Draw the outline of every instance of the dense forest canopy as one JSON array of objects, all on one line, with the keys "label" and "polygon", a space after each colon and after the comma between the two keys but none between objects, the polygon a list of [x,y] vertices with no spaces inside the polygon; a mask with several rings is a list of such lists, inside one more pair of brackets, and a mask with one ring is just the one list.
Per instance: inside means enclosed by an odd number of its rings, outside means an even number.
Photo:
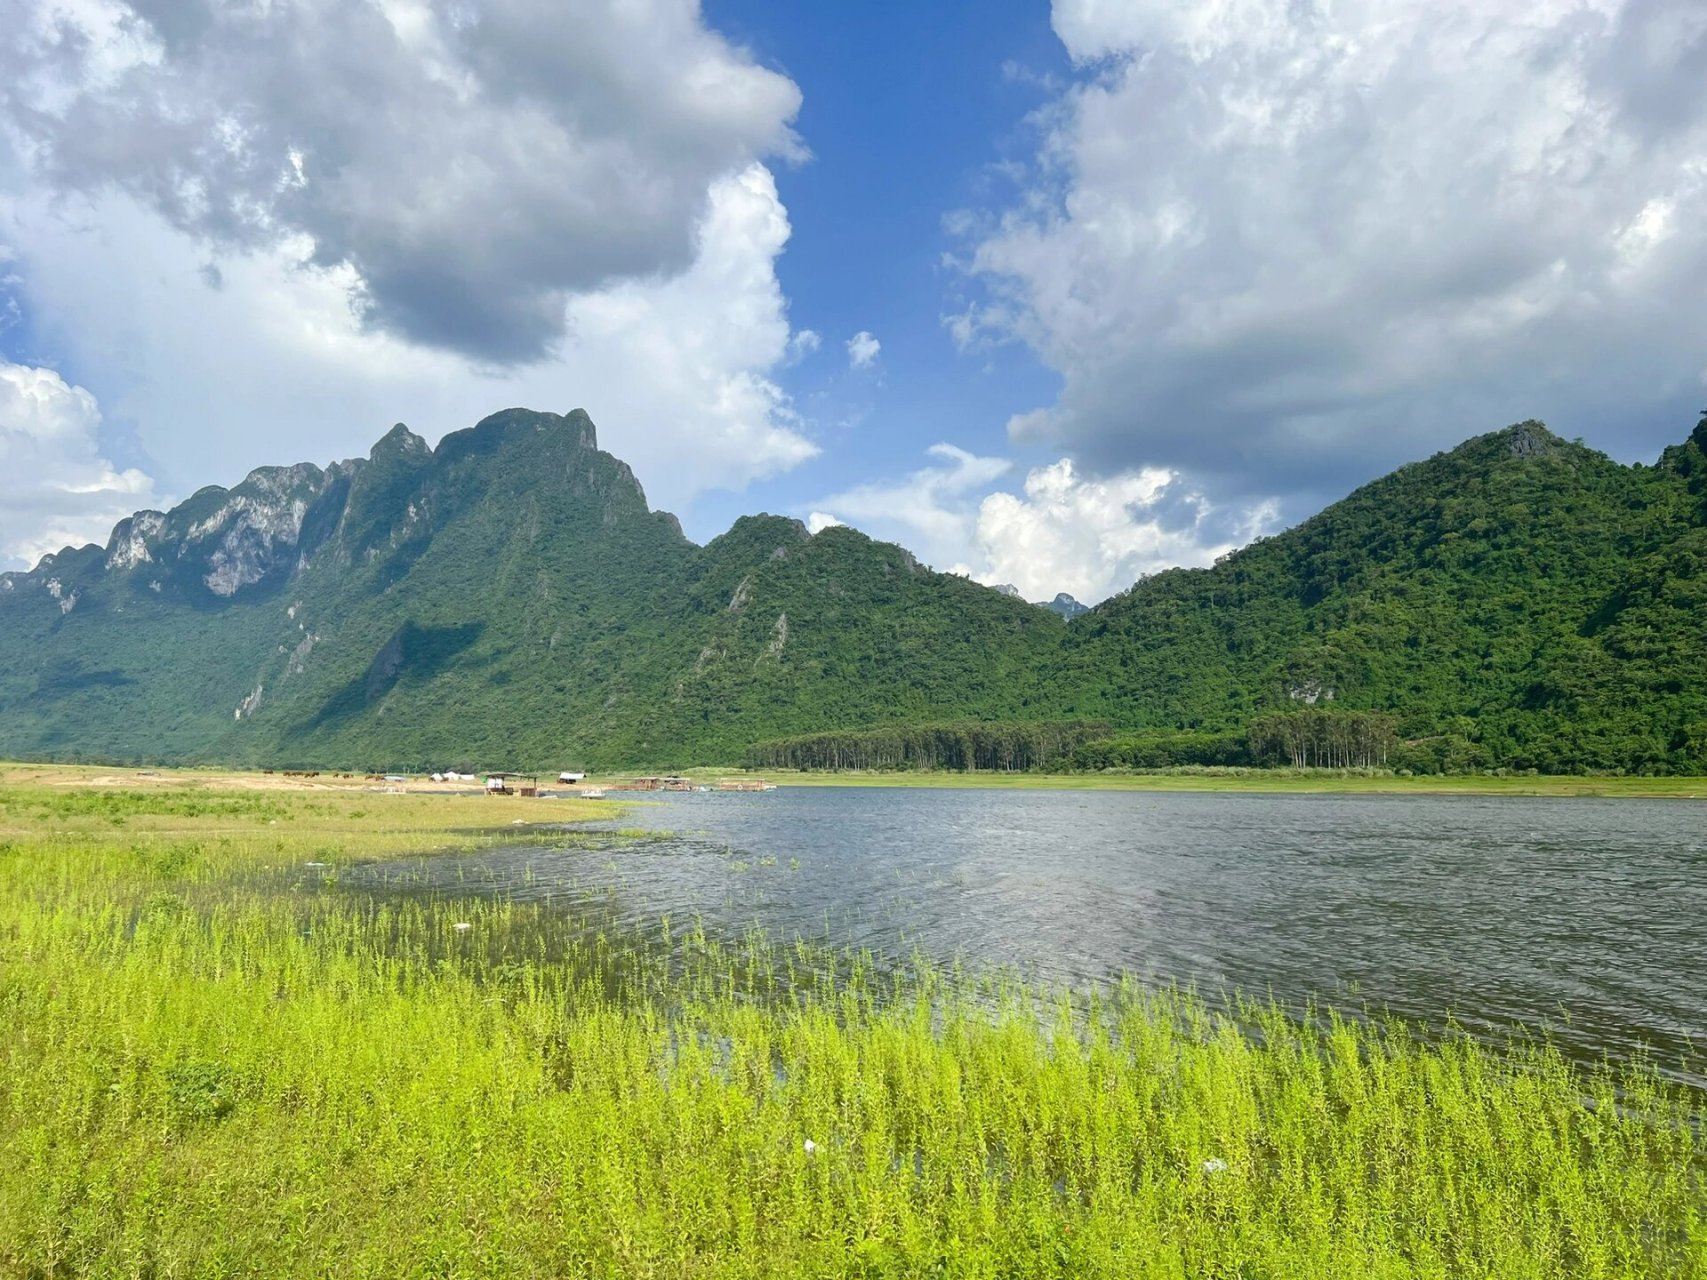
[{"label": "dense forest canopy", "polygon": [[[1326,759],[1427,770],[1707,772],[1707,417],[1652,465],[1623,466],[1532,421],[1494,432],[1377,480],[1301,524],[1204,568],[1162,572],[1073,620],[958,577],[932,572],[903,549],[837,526],[813,535],[792,518],[749,516],[702,548],[648,503],[627,465],[598,449],[590,419],[509,409],[430,447],[400,426],[353,462],[260,469],[231,490],[205,489],[177,508],[121,521],[108,545],[65,550],[29,573],[0,574],[0,630],[12,659],[0,671],[0,755],[406,769],[460,762],[533,767],[731,764],[843,742],[914,767],[948,758],[932,734],[945,724],[981,724],[994,741],[1027,725],[1039,744],[1062,723],[1108,725],[1107,735],[1023,750],[1086,769]],[[1368,731],[1353,743],[1252,736],[1279,713],[1335,712],[1322,732]]]}]

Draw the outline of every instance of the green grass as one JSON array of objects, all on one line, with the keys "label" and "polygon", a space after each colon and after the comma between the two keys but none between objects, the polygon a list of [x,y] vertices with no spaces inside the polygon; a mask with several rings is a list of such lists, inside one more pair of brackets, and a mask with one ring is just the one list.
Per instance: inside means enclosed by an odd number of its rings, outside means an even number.
[{"label": "green grass", "polygon": [[[1582,1072],[1543,1044],[1493,1051],[1462,1037],[1245,1003],[1222,1013],[1179,991],[1042,992],[1013,981],[748,939],[726,942],[666,922],[645,936],[615,934],[594,918],[501,901],[327,892],[321,883],[352,858],[503,841],[503,831],[468,834],[503,801],[346,793],[108,792],[98,804],[62,790],[12,785],[0,794],[0,1276],[769,1276],[1506,1277],[1689,1276],[1707,1267],[1699,1103],[1644,1066]],[[554,804],[554,819],[609,809]]]}]

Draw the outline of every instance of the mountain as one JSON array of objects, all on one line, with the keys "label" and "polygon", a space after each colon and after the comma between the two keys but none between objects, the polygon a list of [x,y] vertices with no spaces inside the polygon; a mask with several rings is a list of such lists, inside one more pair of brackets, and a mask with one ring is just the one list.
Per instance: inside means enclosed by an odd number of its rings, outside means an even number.
[{"label": "mountain", "polygon": [[0,755],[355,766],[732,760],[754,739],[821,726],[950,714],[1026,717],[1031,663],[1058,640],[1058,620],[1033,606],[924,568],[909,553],[840,527],[812,536],[795,520],[750,516],[703,548],[688,542],[674,517],[652,511],[628,466],[600,449],[589,417],[510,410],[446,437],[434,449],[399,425],[362,460],[256,471],[233,489],[206,488],[169,513],[142,512],[119,524],[107,545],[61,551],[25,574],[0,574],[0,629],[12,658],[0,673]]},{"label": "mountain", "polygon": [[[1038,607],[1047,609],[1064,618],[1070,619],[1089,612],[1089,606],[1085,606],[1068,593],[1063,592],[1057,594],[1051,601],[1038,603]],[[990,589],[1012,598],[1023,598],[1018,588],[1011,584],[993,584]]]},{"label": "mountain", "polygon": [[1134,727],[1228,729],[1268,708],[1303,704],[1382,709],[1397,714],[1400,735],[1418,745],[1419,763],[1462,769],[1499,765],[1561,773],[1600,769],[1707,771],[1707,421],[1706,416],[1685,444],[1667,450],[1656,465],[1626,467],[1528,421],[1384,476],[1282,535],[1260,540],[1207,570],[1175,570],[1149,578],[1080,619],[1047,694],[1071,711]]},{"label": "mountain", "polygon": [[1707,770],[1707,422],[1652,466],[1623,467],[1532,422],[1488,435],[1374,482],[1294,529],[1233,554],[1211,569],[1160,573],[1089,612],[1064,593],[1044,607],[923,567],[907,551],[835,525],[815,535],[783,516],[748,516],[702,548],[686,539],[674,517],[651,510],[630,468],[598,447],[591,419],[511,409],[431,447],[398,425],[361,460],[257,469],[232,489],[206,488],[169,512],[140,512],[117,525],[105,547],[66,548],[27,573],[0,574],[0,755],[358,767],[730,763],[761,739],[898,722],[1088,720],[1131,732],[1180,729],[1234,733],[1263,711],[1308,705],[1393,711],[1418,766]]}]

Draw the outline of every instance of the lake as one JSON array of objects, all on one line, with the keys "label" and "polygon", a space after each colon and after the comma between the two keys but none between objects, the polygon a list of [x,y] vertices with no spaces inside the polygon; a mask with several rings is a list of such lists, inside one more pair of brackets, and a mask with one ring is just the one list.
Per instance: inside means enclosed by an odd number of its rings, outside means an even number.
[{"label": "lake", "polygon": [[1627,1057],[1645,1042],[1668,1071],[1694,1076],[1707,1034],[1707,802],[1489,797],[1192,794],[805,787],[758,794],[674,793],[627,804],[619,825],[656,834],[606,849],[513,848],[416,864],[429,883],[574,904],[602,903],[626,921],[655,923],[662,914],[732,934],[757,925],[776,938],[800,935],[899,957],[917,948],[939,959],[1015,967],[1036,980],[1081,986],[1130,972],[1149,982],[1192,983],[1209,996],[1230,987],[1283,1000],[1388,1010],[1439,1029],[1450,1018],[1483,1037],[1543,1024],[1575,1058]]}]

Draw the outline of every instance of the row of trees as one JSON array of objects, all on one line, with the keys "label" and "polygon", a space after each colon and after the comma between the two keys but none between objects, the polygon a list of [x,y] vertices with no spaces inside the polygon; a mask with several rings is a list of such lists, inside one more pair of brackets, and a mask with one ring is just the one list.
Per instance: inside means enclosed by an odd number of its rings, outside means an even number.
[{"label": "row of trees", "polygon": [[756,743],[747,752],[747,766],[760,769],[834,770],[851,769],[894,770],[922,769],[1020,771],[1064,766],[1067,757],[1082,744],[1109,736],[1110,725],[1094,721],[1053,721],[1022,723],[964,721],[902,724],[859,730],[831,731]]},{"label": "row of trees", "polygon": [[746,764],[754,769],[1024,771],[1050,769],[1097,771],[1113,768],[1155,769],[1182,766],[1290,765],[1297,768],[1369,768],[1386,766],[1398,743],[1393,716],[1377,712],[1311,708],[1274,712],[1252,722],[1246,732],[1153,731],[1113,737],[1108,723],[1089,720],[997,723],[970,720],[904,724],[802,735],[756,743],[747,750]]},{"label": "row of trees", "polygon": [[1199,767],[1273,767],[1394,770],[1420,774],[1478,773],[1496,766],[1540,773],[1675,772],[1679,757],[1696,772],[1707,771],[1707,722],[1691,724],[1668,740],[1609,736],[1584,728],[1539,738],[1499,757],[1475,739],[1476,722],[1462,717],[1436,732],[1401,737],[1396,717],[1382,712],[1313,707],[1275,711],[1251,720],[1245,731],[1147,730],[1112,736],[1108,724],[1089,720],[1007,723],[964,721],[906,724],[798,736],[759,743],[747,749],[747,766],[760,769],[839,770],[1073,771],[1146,770]]},{"label": "row of trees", "polygon": [[1076,771],[1095,772],[1111,769],[1164,769],[1185,766],[1243,766],[1251,763],[1246,735],[1242,733],[1215,733],[1195,731],[1151,731],[1086,743],[1073,751],[1069,764]]},{"label": "row of trees", "polygon": [[1385,767],[1398,742],[1395,717],[1382,712],[1335,710],[1311,708],[1271,713],[1251,722],[1247,733],[1251,762],[1261,765],[1288,763],[1295,768],[1366,768]]}]

